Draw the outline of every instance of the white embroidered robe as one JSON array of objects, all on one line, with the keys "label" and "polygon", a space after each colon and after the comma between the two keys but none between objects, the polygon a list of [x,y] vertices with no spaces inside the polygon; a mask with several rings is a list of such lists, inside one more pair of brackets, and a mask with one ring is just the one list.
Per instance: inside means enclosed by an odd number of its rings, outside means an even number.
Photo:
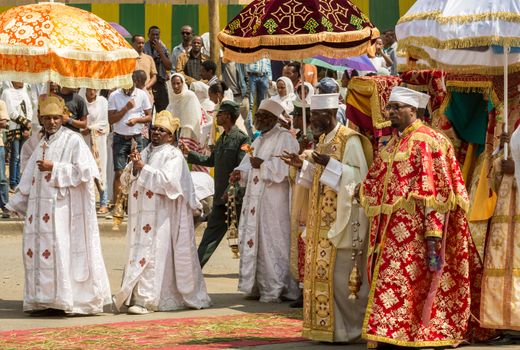
[{"label": "white embroidered robe", "polygon": [[[112,303],[109,282],[102,255],[95,204],[94,178],[99,176],[98,169],[88,148],[80,134],[62,127],[48,139],[42,138],[28,162],[16,191],[8,204],[8,209],[26,216],[23,234],[23,253],[25,270],[24,311],[30,311],[50,308],[61,309],[68,313],[91,314],[102,312],[104,305]],[[53,170],[49,172],[41,172],[35,162],[43,158],[44,143],[46,145],[44,158],[53,161]]]},{"label": "white embroidered robe", "polygon": [[282,155],[284,151],[296,154],[299,150],[299,145],[295,138],[285,129],[275,125],[273,129],[259,137],[253,142],[254,156],[265,160],[259,169],[253,169],[250,164],[249,155],[245,156],[237,169],[241,171],[243,184],[247,183],[246,192],[243,203],[239,226],[240,269],[238,289],[245,293],[260,297],[261,302],[279,302],[283,296],[288,299],[295,299],[300,295],[298,284],[290,272],[290,202],[289,167],[277,156]]},{"label": "white embroidered robe", "polygon": [[[167,311],[188,308],[200,309],[210,306],[210,299],[207,292],[197,253],[192,210],[201,206],[196,197],[188,166],[180,150],[172,145],[166,144],[156,147],[150,145],[141,153],[145,166],[136,177],[125,171],[121,178],[123,183],[131,182],[129,194],[129,207],[127,239],[127,261],[121,289],[114,298],[118,310],[123,304],[130,305],[137,304],[154,311]],[[132,162],[127,167],[132,168]]]}]

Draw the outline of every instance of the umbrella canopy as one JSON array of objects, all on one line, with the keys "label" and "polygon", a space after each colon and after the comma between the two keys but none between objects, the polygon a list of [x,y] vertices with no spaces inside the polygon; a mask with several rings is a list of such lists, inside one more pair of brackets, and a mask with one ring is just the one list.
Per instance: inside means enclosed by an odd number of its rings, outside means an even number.
[{"label": "umbrella canopy", "polygon": [[12,8],[0,14],[0,80],[20,81],[34,83],[52,81],[66,87],[86,87],[98,89],[106,89],[132,85],[131,75],[135,67],[137,53],[111,25],[98,17],[88,12],[58,3],[42,3]]},{"label": "umbrella canopy", "polygon": [[[491,1],[487,0],[466,1],[446,0],[418,0],[399,21],[396,27],[396,34],[399,41],[400,50],[406,50],[412,57],[425,59],[434,67],[439,67],[446,70],[480,74],[503,74],[504,56],[502,51],[494,49],[493,46],[506,47],[520,47],[520,0]],[[513,51],[509,55],[508,72],[520,71],[520,53]]]},{"label": "umbrella canopy", "polygon": [[367,53],[374,53],[373,43],[380,34],[365,15],[353,4],[347,0],[254,0],[241,11],[217,36],[225,49],[224,56],[228,59],[240,62],[252,62],[267,56],[274,60],[302,59],[320,55],[335,58],[358,56]]},{"label": "umbrella canopy", "polygon": [[347,69],[353,69],[361,71],[368,71],[375,72],[376,70],[370,59],[369,59],[367,55],[360,56],[348,58],[342,58],[338,59],[321,56],[317,56],[313,58],[307,59],[303,59],[305,63],[311,64],[328,69],[341,72],[345,71]]},{"label": "umbrella canopy", "polygon": [[131,38],[132,36],[125,27],[124,28],[121,24],[114,22],[109,22],[109,23],[119,34],[125,38]]}]

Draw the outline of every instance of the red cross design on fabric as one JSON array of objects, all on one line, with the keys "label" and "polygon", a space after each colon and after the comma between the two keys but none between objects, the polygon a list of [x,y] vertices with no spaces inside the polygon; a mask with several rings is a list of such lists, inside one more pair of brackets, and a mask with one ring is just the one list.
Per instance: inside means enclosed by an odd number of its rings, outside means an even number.
[{"label": "red cross design on fabric", "polygon": [[250,212],[251,212],[252,215],[255,215],[256,209],[255,211],[255,207],[253,207]]},{"label": "red cross design on fabric", "polygon": [[29,223],[32,224],[33,218],[33,217],[31,214],[28,219]]},{"label": "red cross design on fabric", "polygon": [[33,257],[33,253],[31,249],[28,249],[26,253],[26,255],[30,257],[31,259]]},{"label": "red cross design on fabric", "polygon": [[42,256],[46,259],[48,259],[50,257],[51,253],[49,252],[50,251],[46,249],[42,254]]},{"label": "red cross design on fabric", "polygon": [[253,180],[254,184],[256,185],[259,181],[259,180],[258,176],[255,176]]},{"label": "red cross design on fabric", "polygon": [[146,234],[147,233],[151,231],[152,227],[148,224],[147,223],[144,227],[143,225],[143,232],[144,230]]},{"label": "red cross design on fabric", "polygon": [[145,258],[142,258],[139,262],[139,263],[141,266],[142,268],[144,266],[146,262]]},{"label": "red cross design on fabric", "polygon": [[154,194],[152,191],[148,190],[146,193],[146,195],[150,200]]},{"label": "red cross design on fabric", "polygon": [[251,238],[247,243],[247,245],[250,247],[248,248],[252,248],[254,244],[253,240]]},{"label": "red cross design on fabric", "polygon": [[136,200],[138,197],[138,191],[137,190],[133,193],[133,196]]},{"label": "red cross design on fabric", "polygon": [[52,174],[50,172],[44,177],[47,182],[49,182],[51,178]]},{"label": "red cross design on fabric", "polygon": [[42,220],[46,223],[49,221],[50,217],[48,214],[49,213],[45,213],[43,217],[42,216]]}]

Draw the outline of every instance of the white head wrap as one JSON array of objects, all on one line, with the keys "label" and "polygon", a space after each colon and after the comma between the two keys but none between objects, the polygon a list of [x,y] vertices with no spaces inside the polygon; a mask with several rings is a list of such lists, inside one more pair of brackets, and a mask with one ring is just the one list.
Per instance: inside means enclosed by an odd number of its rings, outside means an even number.
[{"label": "white head wrap", "polygon": [[393,88],[388,102],[399,102],[407,104],[416,108],[425,108],[430,97],[429,95],[407,88],[399,86]]},{"label": "white head wrap", "polygon": [[262,100],[258,108],[258,110],[262,109],[267,111],[273,114],[277,117],[278,117],[283,113],[284,109],[282,105],[278,102],[275,101],[271,99],[265,99],[263,100]]},{"label": "white head wrap", "polygon": [[[181,74],[175,73],[172,74],[170,79],[167,83],[169,99],[169,103],[167,109],[173,117],[179,118],[181,130],[181,137],[185,137],[192,138],[199,141],[201,137],[201,132],[200,125],[202,118],[202,107],[197,97],[194,92],[189,90],[184,78]],[[181,80],[183,85],[180,93],[178,94],[174,93],[171,81],[172,77],[179,77]]]},{"label": "white head wrap", "polygon": [[338,109],[339,107],[339,93],[332,93],[330,94],[323,94],[313,95],[311,99],[311,110],[334,109]]}]

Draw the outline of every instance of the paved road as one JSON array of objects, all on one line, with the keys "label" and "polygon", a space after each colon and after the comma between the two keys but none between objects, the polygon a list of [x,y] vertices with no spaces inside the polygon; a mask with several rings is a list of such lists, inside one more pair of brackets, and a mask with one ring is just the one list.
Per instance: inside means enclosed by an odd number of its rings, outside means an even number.
[{"label": "paved road", "polygon": [[[132,316],[124,314],[114,314],[107,310],[104,314],[97,316],[65,318],[37,318],[29,317],[21,311],[22,307],[21,299],[23,290],[23,269],[21,253],[21,234],[17,232],[16,225],[11,224],[9,233],[5,230],[6,226],[0,225],[0,258],[3,263],[0,266],[0,330],[22,329],[87,325],[127,321],[156,319],[229,315],[253,312],[282,311],[288,310],[288,303],[274,304],[267,304],[245,300],[237,290],[238,266],[238,260],[232,258],[232,254],[224,240],[204,270],[208,290],[213,302],[213,307],[205,310],[194,310],[171,312],[159,312],[141,316]],[[107,267],[111,285],[113,291],[117,291],[121,281],[122,269],[125,259],[125,237],[120,233],[107,230],[102,233],[102,243],[105,261]],[[322,344],[313,342],[296,343],[251,347],[259,349],[334,349],[343,348],[351,350],[365,349],[364,345],[343,346]],[[486,349],[516,349],[520,350],[520,346],[511,346],[507,347],[486,347]],[[463,348],[469,350],[481,349],[483,346],[469,346]],[[199,238],[203,228],[202,226],[197,230]]]}]

